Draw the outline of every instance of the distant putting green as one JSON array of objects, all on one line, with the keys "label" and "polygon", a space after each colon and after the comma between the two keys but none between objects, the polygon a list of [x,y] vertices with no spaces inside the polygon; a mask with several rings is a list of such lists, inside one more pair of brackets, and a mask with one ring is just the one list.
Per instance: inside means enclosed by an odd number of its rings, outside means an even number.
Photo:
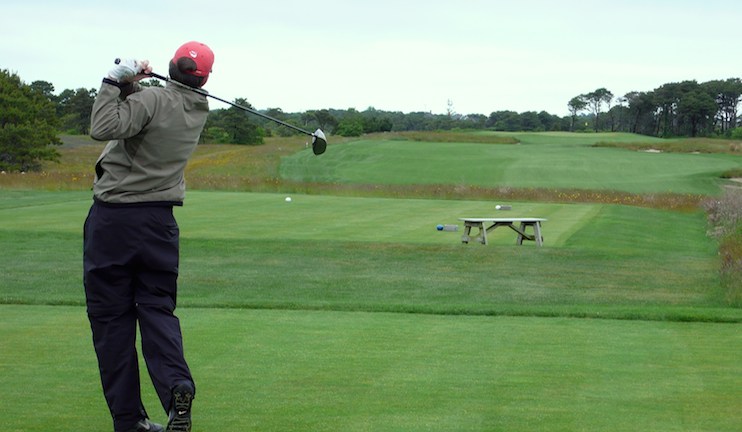
[{"label": "distant putting green", "polygon": [[609,134],[510,134],[521,140],[520,144],[436,143],[376,139],[355,141],[331,147],[320,159],[305,152],[286,157],[282,160],[281,173],[285,178],[298,181],[330,182],[364,184],[427,184],[470,185],[486,187],[551,188],[571,188],[597,190],[613,190],[634,193],[718,194],[720,181],[718,177],[723,171],[741,166],[739,156],[716,154],[673,154],[640,152],[620,149],[590,147],[598,141],[632,141],[649,139],[634,134]]}]

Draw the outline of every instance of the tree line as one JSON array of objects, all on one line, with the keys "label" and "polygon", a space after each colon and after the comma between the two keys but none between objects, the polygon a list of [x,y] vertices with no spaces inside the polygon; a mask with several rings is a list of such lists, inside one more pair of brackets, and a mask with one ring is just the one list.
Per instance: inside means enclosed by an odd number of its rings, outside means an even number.
[{"label": "tree line", "polygon": [[[742,81],[737,78],[700,83],[689,81],[665,84],[651,91],[635,91],[617,97],[605,87],[575,96],[566,103],[570,115],[561,117],[544,111],[517,112],[506,110],[492,112],[488,115],[455,113],[452,101],[448,101],[446,113],[383,111],[370,107],[362,111],[354,109],[323,109],[289,114],[278,108],[269,108],[260,112],[306,129],[320,128],[328,134],[351,136],[380,132],[465,129],[505,131],[566,131],[579,132],[596,131],[628,132],[661,137],[704,136],[730,136],[738,124],[737,110],[742,93]],[[89,134],[91,107],[98,92],[95,88],[64,89],[57,96],[52,82],[36,81],[26,85],[15,73],[0,69],[0,169],[6,171],[25,171],[39,169],[41,161],[58,159],[58,153],[53,146],[61,144],[58,134]],[[295,131],[232,107],[211,109],[201,138],[202,142],[260,145],[265,137],[294,135]],[[140,82],[146,86],[163,86],[155,79]],[[254,109],[245,98],[238,98],[233,102]]]},{"label": "tree line", "polygon": [[705,136],[729,136],[732,130],[738,127],[738,108],[742,92],[742,82],[738,77],[724,80],[714,80],[702,83],[692,80],[665,84],[652,91],[633,91],[615,98],[613,93],[604,88],[576,96],[569,101],[568,105],[571,115],[570,129],[574,128],[576,119],[579,113],[587,112],[591,118],[594,130],[620,131],[660,137]]}]

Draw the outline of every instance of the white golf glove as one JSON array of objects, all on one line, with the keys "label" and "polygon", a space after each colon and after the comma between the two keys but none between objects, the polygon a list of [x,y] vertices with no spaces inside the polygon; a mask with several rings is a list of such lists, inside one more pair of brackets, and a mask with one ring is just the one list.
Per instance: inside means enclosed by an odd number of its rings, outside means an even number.
[{"label": "white golf glove", "polygon": [[116,65],[108,72],[108,78],[120,83],[125,83],[134,81],[136,76],[142,73],[148,69],[149,64],[148,60],[140,61],[133,59],[117,59]]}]

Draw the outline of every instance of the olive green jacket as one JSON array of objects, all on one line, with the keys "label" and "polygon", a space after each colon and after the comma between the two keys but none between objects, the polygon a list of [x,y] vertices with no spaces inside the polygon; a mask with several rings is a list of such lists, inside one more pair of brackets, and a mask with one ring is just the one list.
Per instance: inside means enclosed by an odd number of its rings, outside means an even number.
[{"label": "olive green jacket", "polygon": [[120,88],[105,80],[94,102],[91,117],[91,138],[102,141],[110,140],[96,162],[93,190],[95,199],[104,203],[119,204],[167,203],[177,205],[182,204],[185,197],[184,169],[190,156],[196,147],[208,114],[208,103],[205,96],[171,83],[163,87],[143,87],[136,83]]}]

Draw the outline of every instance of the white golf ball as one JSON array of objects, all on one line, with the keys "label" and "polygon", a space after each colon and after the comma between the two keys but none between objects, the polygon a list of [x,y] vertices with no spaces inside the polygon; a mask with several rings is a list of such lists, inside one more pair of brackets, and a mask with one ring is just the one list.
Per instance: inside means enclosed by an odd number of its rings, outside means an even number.
[{"label": "white golf ball", "polygon": [[501,205],[496,205],[496,209],[498,210],[501,209]]},{"label": "white golf ball", "polygon": [[291,202],[292,200],[292,198],[290,197],[286,197],[285,200],[287,202]]}]

